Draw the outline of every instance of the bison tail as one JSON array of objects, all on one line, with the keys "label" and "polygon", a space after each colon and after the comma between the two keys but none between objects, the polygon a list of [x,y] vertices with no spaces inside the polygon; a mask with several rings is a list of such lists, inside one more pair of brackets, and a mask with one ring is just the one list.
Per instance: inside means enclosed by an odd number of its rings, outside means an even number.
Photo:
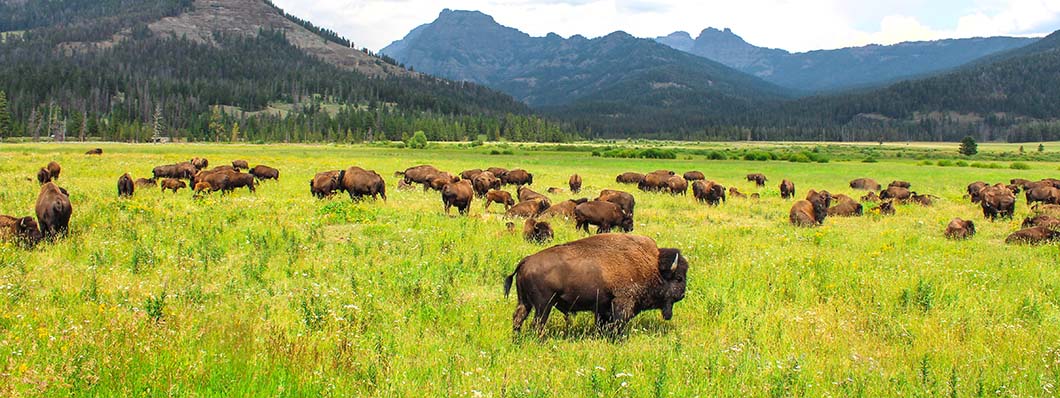
[{"label": "bison tail", "polygon": [[504,295],[506,299],[509,295],[514,278],[523,264],[522,260],[517,266],[513,273],[509,275],[505,278],[504,287]]}]

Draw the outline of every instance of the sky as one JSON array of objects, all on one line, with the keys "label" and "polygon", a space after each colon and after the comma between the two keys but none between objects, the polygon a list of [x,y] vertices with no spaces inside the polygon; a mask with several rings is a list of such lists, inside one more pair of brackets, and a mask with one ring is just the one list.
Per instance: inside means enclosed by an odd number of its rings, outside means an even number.
[{"label": "sky", "polygon": [[578,34],[592,38],[620,30],[639,37],[663,36],[676,31],[689,31],[694,39],[704,27],[729,28],[752,44],[796,52],[908,41],[1004,35],[1021,36],[1042,36],[1060,29],[1060,0],[872,0],[866,1],[818,0],[733,0],[727,1],[625,0],[272,0],[288,12],[335,31],[352,40],[356,46],[377,50],[403,37],[415,27],[433,21],[443,9],[477,10],[493,16],[498,23],[518,29],[534,36],[543,36],[551,32],[566,37]]}]

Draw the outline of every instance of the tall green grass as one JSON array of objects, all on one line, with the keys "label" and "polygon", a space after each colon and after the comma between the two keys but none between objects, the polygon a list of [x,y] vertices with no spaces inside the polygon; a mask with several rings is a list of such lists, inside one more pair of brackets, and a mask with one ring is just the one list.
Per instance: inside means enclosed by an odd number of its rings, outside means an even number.
[{"label": "tall green grass", "polygon": [[[1002,239],[1017,228],[1020,219],[990,223],[962,195],[967,182],[1050,177],[1055,166],[1033,163],[1030,170],[920,167],[913,161],[798,163],[783,161],[616,159],[575,152],[536,151],[517,155],[487,155],[480,149],[413,150],[360,146],[105,145],[103,157],[86,157],[80,145],[0,145],[0,214],[31,215],[38,185],[26,179],[52,159],[65,168],[59,184],[70,191],[75,210],[69,237],[28,251],[0,243],[0,396],[492,396],[496,397],[607,396],[1050,396],[1060,387],[1060,275],[1057,246],[1010,247]],[[555,316],[543,337],[510,335],[514,299],[503,298],[501,282],[521,258],[542,249],[507,231],[497,205],[487,214],[476,199],[469,217],[445,217],[437,192],[397,191],[393,172],[425,162],[452,171],[493,166],[526,168],[535,174],[535,190],[564,186],[573,171],[585,179],[584,197],[606,188],[635,189],[614,184],[614,176],[624,171],[701,170],[711,179],[763,196],[760,201],[731,199],[716,209],[697,204],[691,196],[637,193],[636,234],[651,236],[663,246],[681,248],[691,263],[688,294],[667,323],[654,311],[637,316],[624,339],[613,341],[594,333],[591,316],[579,315],[569,328]],[[795,182],[800,196],[810,188],[853,195],[846,182],[856,177],[911,181],[915,191],[941,196],[936,207],[900,206],[897,216],[830,219],[819,229],[794,229],[786,223],[790,202],[780,199],[776,185],[785,177]],[[244,191],[195,200],[189,191],[172,194],[142,189],[130,200],[117,200],[116,179],[125,171],[142,178],[155,165],[185,160],[205,156],[214,166],[239,158],[281,169],[281,181],[264,183],[255,195]],[[307,182],[315,172],[353,166],[374,169],[387,179],[389,201],[353,203],[343,196],[321,201],[310,197]],[[949,242],[941,235],[947,221],[957,216],[975,220],[979,235],[966,242]],[[570,222],[555,219],[556,243],[582,238]],[[742,178],[751,171],[767,174],[770,186],[760,190]],[[1020,201],[1018,216],[1030,213]]]}]

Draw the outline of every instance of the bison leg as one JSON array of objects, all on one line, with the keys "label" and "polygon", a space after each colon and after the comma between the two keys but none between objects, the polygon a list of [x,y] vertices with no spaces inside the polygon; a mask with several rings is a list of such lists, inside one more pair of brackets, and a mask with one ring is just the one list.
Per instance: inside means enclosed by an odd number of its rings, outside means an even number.
[{"label": "bison leg", "polygon": [[526,305],[520,301],[513,314],[513,333],[519,333],[522,326],[529,314],[529,310]]},{"label": "bison leg", "polygon": [[541,306],[535,306],[535,315],[533,323],[533,328],[538,332],[539,336],[544,334],[544,329],[551,311],[554,303],[550,299],[550,301]]}]

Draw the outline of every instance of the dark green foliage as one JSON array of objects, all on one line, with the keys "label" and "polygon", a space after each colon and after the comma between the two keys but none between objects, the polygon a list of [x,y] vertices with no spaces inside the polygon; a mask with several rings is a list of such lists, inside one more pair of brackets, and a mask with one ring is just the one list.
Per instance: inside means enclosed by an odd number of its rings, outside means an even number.
[{"label": "dark green foliage", "polygon": [[633,158],[656,159],[676,159],[677,155],[673,150],[652,148],[645,149],[614,149],[606,151],[602,153],[602,157],[619,158]]},{"label": "dark green foliage", "polygon": [[423,149],[427,147],[428,143],[427,137],[424,132],[421,130],[415,132],[409,139],[405,141],[406,147],[414,149]]},{"label": "dark green foliage", "polygon": [[0,91],[0,139],[14,135],[13,134],[13,129],[10,111],[9,110],[7,97],[4,91]]},{"label": "dark green foliage", "polygon": [[977,144],[974,138],[970,136],[966,136],[961,142],[959,149],[959,154],[966,156],[972,156],[978,153]]}]

